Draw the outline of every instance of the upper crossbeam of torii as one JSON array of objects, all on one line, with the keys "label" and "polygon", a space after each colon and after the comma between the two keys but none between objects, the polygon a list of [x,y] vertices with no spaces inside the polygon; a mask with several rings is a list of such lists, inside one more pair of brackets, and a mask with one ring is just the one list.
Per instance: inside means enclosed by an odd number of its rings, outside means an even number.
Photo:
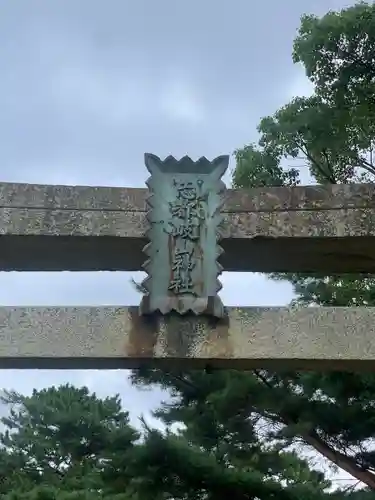
[{"label": "upper crossbeam of torii", "polygon": [[247,369],[262,367],[310,369],[373,369],[375,365],[375,311],[371,308],[226,308],[218,296],[220,271],[301,272],[319,272],[326,274],[349,272],[374,273],[375,267],[375,186],[364,184],[287,187],[227,191],[221,179],[228,165],[228,156],[222,156],[210,161],[204,158],[194,162],[188,157],[177,160],[171,156],[164,160],[148,153],[144,160],[150,173],[146,189],[18,184],[0,183],[0,270],[33,271],[146,270],[147,277],[143,284],[145,294],[139,307],[0,307],[0,367],[41,368],[130,368],[146,363],[190,368],[208,366]]}]

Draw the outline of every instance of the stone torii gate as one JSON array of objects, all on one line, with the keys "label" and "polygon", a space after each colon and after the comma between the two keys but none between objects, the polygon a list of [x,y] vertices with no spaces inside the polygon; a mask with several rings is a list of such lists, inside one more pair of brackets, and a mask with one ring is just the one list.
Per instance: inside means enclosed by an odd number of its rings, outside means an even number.
[{"label": "stone torii gate", "polygon": [[221,178],[228,166],[228,156],[219,157],[211,162],[203,158],[195,162],[186,157],[178,161],[170,157],[163,161],[153,155],[145,155],[146,165],[151,174],[146,189],[18,184],[0,183],[0,271],[134,271],[145,269],[148,275],[143,285],[145,293],[140,306],[122,307],[0,307],[0,368],[133,368],[145,363],[171,368],[224,367],[235,369],[269,368],[354,370],[375,368],[375,308],[349,307],[264,308],[260,307],[225,308],[217,294],[220,288],[218,280],[222,267],[227,271],[292,272],[375,272],[375,186],[364,184],[269,188],[225,191]]}]

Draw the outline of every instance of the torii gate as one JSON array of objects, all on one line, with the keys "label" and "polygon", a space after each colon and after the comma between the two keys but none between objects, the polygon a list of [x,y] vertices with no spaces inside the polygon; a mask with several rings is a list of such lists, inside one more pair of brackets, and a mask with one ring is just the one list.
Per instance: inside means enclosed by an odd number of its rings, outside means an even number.
[{"label": "torii gate", "polygon": [[144,285],[146,293],[140,307],[0,307],[0,368],[135,368],[146,362],[155,366],[190,368],[210,366],[237,369],[267,368],[356,370],[375,368],[375,308],[358,307],[276,308],[224,308],[217,294],[220,287],[217,280],[222,269],[217,258],[226,271],[295,272],[375,272],[375,186],[370,184],[287,187],[226,191],[220,179],[228,165],[228,156],[219,157],[211,162],[203,158],[195,162],[186,157],[177,162],[172,156],[163,161],[153,155],[145,155],[146,165],[151,173],[148,183],[149,193],[144,189],[16,184],[0,183],[0,271],[91,271],[107,270],[135,271],[144,268],[149,273]]}]

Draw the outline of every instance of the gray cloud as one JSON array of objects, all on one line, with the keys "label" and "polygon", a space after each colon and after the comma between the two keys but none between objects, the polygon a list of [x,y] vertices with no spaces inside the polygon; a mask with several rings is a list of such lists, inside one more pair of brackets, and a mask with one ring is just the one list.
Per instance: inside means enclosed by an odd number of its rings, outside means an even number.
[{"label": "gray cloud", "polygon": [[[3,2],[0,20],[0,181],[141,186],[146,177],[142,153],[149,151],[164,156],[169,154],[213,157],[233,150],[256,138],[256,125],[259,118],[307,88],[300,69],[291,64],[291,46],[300,15],[307,11],[323,12],[329,8],[340,6],[326,0],[291,0],[287,2],[237,0],[230,2],[201,1],[141,0],[79,1],[10,0]],[[139,298],[131,288],[128,274],[12,274],[0,274],[0,304],[136,304]],[[140,393],[131,388],[123,372],[23,372],[2,372],[3,386],[28,392],[33,388],[70,381],[78,384],[86,384],[101,394],[120,392],[135,415],[152,407],[163,397],[160,392]],[[283,305],[291,299],[290,285],[270,283],[258,275],[243,277],[225,275],[223,297],[227,304]]]}]

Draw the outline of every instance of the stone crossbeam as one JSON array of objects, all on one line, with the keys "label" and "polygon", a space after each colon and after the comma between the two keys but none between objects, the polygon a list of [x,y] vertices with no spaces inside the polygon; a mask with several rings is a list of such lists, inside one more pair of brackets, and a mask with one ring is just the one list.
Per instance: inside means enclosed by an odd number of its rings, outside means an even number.
[{"label": "stone crossbeam", "polygon": [[[308,186],[292,188],[270,188],[243,190],[229,190],[222,212],[224,217],[222,246],[224,251],[221,261],[226,271],[292,271],[348,272],[375,272],[375,185],[361,185]],[[146,190],[126,188],[61,186],[1,183],[0,191],[0,270],[39,271],[140,270],[144,259],[142,249],[146,242],[145,233],[147,226],[145,211]]]},{"label": "stone crossbeam", "polygon": [[308,369],[375,370],[375,308],[302,308],[298,309],[278,308],[228,308],[228,319],[217,321],[203,317],[189,317],[169,316],[150,319],[138,317],[138,307],[0,307],[0,368],[102,369],[139,367],[143,364],[180,368],[223,367],[234,369],[252,369],[257,367],[277,369]]}]

